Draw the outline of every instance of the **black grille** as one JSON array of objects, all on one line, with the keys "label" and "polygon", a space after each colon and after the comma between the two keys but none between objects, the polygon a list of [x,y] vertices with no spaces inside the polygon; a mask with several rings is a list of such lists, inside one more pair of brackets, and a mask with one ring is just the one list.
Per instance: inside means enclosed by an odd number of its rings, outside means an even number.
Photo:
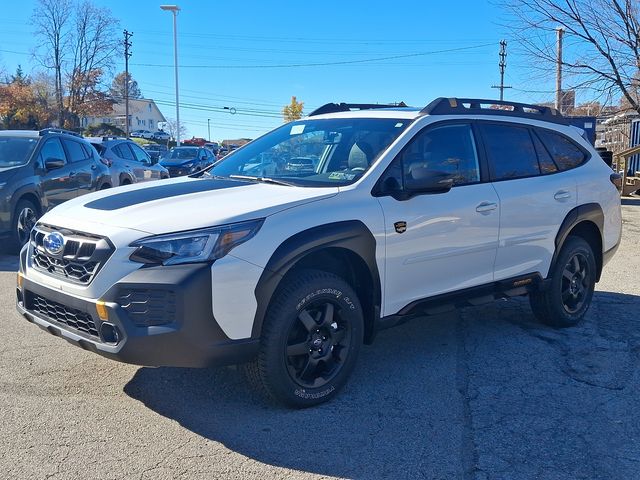
[{"label": "black grille", "polygon": [[26,308],[29,310],[39,314],[49,320],[55,321],[76,330],[90,335],[94,337],[98,337],[98,333],[93,318],[87,313],[51,300],[37,294],[28,291],[26,297],[27,303]]},{"label": "black grille", "polygon": [[127,313],[130,320],[137,326],[151,326],[164,325],[175,321],[176,313],[176,296],[174,291],[163,289],[148,289],[130,288],[120,290],[117,301],[120,305]]},{"label": "black grille", "polygon": [[[86,284],[90,283],[100,268],[111,255],[113,248],[107,240],[101,237],[39,224],[31,232],[31,255],[33,266],[37,269],[53,276],[61,277],[73,283]],[[60,232],[65,239],[63,252],[53,255],[44,248],[44,239],[47,234],[54,231]]]},{"label": "black grille", "polygon": [[171,177],[183,176],[189,174],[190,172],[188,168],[180,167],[166,167]]}]

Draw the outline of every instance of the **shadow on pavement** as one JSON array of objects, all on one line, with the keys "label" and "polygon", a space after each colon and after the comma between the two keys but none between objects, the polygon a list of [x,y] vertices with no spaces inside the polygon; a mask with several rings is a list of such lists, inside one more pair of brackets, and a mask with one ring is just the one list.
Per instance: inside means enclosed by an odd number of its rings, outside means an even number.
[{"label": "shadow on pavement", "polygon": [[460,461],[461,412],[456,399],[450,397],[456,390],[456,314],[411,323],[383,333],[376,339],[375,345],[363,347],[358,365],[348,384],[333,402],[305,410],[287,410],[269,403],[249,388],[240,372],[233,368],[208,369],[140,368],[124,389],[125,393],[161,415],[177,421],[184,427],[206,438],[224,444],[227,448],[266,464],[324,475],[357,478],[424,478],[423,469],[437,473],[436,478],[458,478]]},{"label": "shadow on pavement", "polygon": [[[480,374],[496,382],[500,389],[517,391],[511,400],[525,398],[546,382],[553,382],[556,377],[568,382],[561,361],[574,348],[590,351],[602,344],[602,334],[626,337],[634,330],[635,317],[640,310],[640,296],[597,291],[594,305],[582,327],[554,330],[535,321],[525,298],[490,304],[447,315],[420,319],[382,333],[373,345],[364,347],[358,365],[347,386],[335,400],[319,407],[300,411],[286,410],[269,404],[247,387],[242,376],[234,368],[214,369],[140,368],[124,389],[125,393],[159,414],[206,438],[223,444],[233,451],[263,463],[316,474],[354,478],[462,478],[465,470],[475,463],[478,449],[492,451],[492,444],[472,425],[488,420],[477,412],[487,412],[487,405],[495,405],[495,415],[513,416],[512,430],[492,434],[507,436],[512,451],[526,450],[532,468],[550,468],[544,444],[526,439],[523,443],[513,439],[528,435],[518,407],[501,405],[492,397],[484,398],[474,384]],[[575,379],[584,390],[574,390],[581,399],[589,396],[601,378]],[[557,357],[550,371],[542,372],[534,367]],[[603,428],[592,433],[606,437],[613,433]],[[594,443],[584,453],[600,453]],[[554,404],[549,402],[547,414],[554,415]],[[529,380],[526,387],[518,386],[524,376]],[[503,376],[506,369],[515,369],[512,376]],[[510,456],[503,450],[492,454]]]}]

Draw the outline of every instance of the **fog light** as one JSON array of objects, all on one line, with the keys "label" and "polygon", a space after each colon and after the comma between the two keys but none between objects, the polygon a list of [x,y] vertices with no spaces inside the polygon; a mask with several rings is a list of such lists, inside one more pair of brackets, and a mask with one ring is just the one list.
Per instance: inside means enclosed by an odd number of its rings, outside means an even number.
[{"label": "fog light", "polygon": [[103,321],[108,321],[109,317],[108,316],[108,310],[104,301],[97,301],[96,304],[96,310],[99,318]]}]

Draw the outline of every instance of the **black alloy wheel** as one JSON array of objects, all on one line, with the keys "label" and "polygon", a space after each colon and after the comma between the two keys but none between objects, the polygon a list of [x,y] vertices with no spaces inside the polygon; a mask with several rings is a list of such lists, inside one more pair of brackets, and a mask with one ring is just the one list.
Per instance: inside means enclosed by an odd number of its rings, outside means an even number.
[{"label": "black alloy wheel", "polygon": [[16,206],[14,222],[14,246],[19,249],[29,241],[30,234],[38,219],[38,215],[37,210],[33,203],[27,200],[20,200]]},{"label": "black alloy wheel", "polygon": [[563,305],[566,311],[571,314],[575,313],[581,309],[586,299],[591,281],[591,273],[589,270],[589,264],[586,257],[583,253],[577,251],[569,260],[562,273],[562,299]]},{"label": "black alloy wheel", "polygon": [[347,381],[355,366],[364,337],[364,315],[357,293],[349,283],[335,274],[311,269],[300,269],[287,275],[272,298],[263,323],[259,351],[256,360],[243,366],[243,370],[249,382],[278,403],[295,408],[305,408],[320,404],[334,398]]},{"label": "black alloy wheel", "polygon": [[351,336],[346,320],[341,316],[341,306],[335,302],[323,300],[311,304],[299,312],[290,329],[285,350],[285,359],[288,371],[292,379],[303,388],[318,388],[324,386],[336,376],[344,364],[349,351]]},{"label": "black alloy wheel", "polygon": [[577,236],[569,236],[562,247],[555,262],[552,266],[547,279],[543,285],[530,293],[530,303],[534,314],[541,322],[554,327],[563,328],[577,325],[584,317],[592,301],[597,275],[597,266],[592,247],[585,239]]}]

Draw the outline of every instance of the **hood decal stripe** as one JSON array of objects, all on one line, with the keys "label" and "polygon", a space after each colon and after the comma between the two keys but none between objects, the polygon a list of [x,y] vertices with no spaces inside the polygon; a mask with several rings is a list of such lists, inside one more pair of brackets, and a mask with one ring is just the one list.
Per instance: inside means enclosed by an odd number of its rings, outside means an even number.
[{"label": "hood decal stripe", "polygon": [[174,183],[161,183],[150,187],[138,189],[121,193],[117,193],[89,202],[83,206],[93,209],[110,211],[167,198],[189,194],[228,188],[238,187],[250,185],[255,185],[255,183],[232,180],[206,179]]}]

